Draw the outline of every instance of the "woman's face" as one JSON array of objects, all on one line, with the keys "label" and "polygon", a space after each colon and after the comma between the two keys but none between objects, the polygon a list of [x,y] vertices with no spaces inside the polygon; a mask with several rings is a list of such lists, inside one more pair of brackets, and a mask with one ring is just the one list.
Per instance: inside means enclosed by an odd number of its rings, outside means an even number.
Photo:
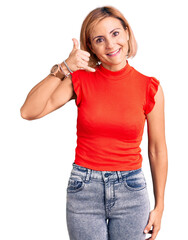
[{"label": "woman's face", "polygon": [[112,71],[117,71],[123,68],[126,64],[127,55],[128,49],[128,30],[125,30],[119,20],[113,17],[107,17],[102,20],[94,27],[90,37],[91,39],[91,46],[90,46],[92,51],[99,59],[104,67]]}]

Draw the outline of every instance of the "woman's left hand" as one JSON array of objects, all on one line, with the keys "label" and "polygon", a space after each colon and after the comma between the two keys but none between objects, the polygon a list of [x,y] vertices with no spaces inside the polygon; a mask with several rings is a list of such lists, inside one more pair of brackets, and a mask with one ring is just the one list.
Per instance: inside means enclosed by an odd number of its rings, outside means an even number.
[{"label": "woman's left hand", "polygon": [[[149,220],[147,225],[144,230],[144,232],[152,235],[150,236],[152,237],[150,237],[145,240],[151,239],[149,240],[154,240],[156,237],[159,231],[161,226],[161,222],[163,211],[164,210],[160,210],[156,208],[154,209],[150,212]],[[145,232],[146,229],[147,232]],[[150,228],[153,227],[152,229]]]}]

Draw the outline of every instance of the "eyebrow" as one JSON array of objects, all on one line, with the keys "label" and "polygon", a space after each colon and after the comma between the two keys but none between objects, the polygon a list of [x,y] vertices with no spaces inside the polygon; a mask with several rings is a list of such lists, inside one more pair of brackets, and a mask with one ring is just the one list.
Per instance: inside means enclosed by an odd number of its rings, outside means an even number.
[{"label": "eyebrow", "polygon": [[[110,35],[114,30],[118,29],[122,29],[120,28],[117,28],[113,29],[111,32],[110,30]],[[97,36],[92,39],[94,40],[96,38],[100,37],[104,37],[101,35],[99,36]]]}]

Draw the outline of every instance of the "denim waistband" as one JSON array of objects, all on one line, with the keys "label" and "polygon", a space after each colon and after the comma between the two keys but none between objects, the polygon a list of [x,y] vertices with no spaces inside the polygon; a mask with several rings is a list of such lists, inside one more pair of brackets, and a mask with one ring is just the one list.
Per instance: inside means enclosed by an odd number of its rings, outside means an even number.
[{"label": "denim waistband", "polygon": [[114,180],[118,179],[119,182],[121,182],[123,178],[129,175],[130,175],[141,172],[142,170],[142,168],[137,169],[133,170],[121,171],[100,171],[91,169],[84,167],[81,166],[74,163],[72,165],[73,167],[72,172],[73,174],[75,170],[77,172],[75,173],[81,176],[86,178],[84,179],[87,181],[89,181],[92,177],[92,179],[96,179],[100,181],[100,180],[102,181],[105,179],[114,179]]}]

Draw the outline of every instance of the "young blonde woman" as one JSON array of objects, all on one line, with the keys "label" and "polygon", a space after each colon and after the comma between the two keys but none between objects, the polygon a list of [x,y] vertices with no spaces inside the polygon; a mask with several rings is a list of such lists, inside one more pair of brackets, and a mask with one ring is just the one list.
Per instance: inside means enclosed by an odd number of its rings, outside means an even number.
[{"label": "young blonde woman", "polygon": [[[161,220],[164,209],[164,196],[167,173],[167,149],[165,139],[164,106],[164,94],[159,81],[155,77],[143,75],[130,65],[127,59],[136,55],[137,45],[133,32],[128,22],[119,10],[110,6],[103,6],[95,9],[89,13],[83,22],[80,35],[81,50],[77,40],[73,39],[74,45],[69,57],[61,63],[53,66],[48,76],[34,87],[29,93],[21,109],[21,116],[28,120],[38,119],[61,107],[73,98],[78,108],[77,129],[77,146],[75,150],[75,158],[67,187],[67,200],[66,217],[69,236],[71,240],[143,240],[146,236],[146,232],[152,235],[148,239],[155,239],[161,226]],[[140,146],[142,138],[145,121],[147,119],[148,141],[148,152],[154,188],[155,205],[151,212],[146,180],[142,168],[142,158]]]}]

